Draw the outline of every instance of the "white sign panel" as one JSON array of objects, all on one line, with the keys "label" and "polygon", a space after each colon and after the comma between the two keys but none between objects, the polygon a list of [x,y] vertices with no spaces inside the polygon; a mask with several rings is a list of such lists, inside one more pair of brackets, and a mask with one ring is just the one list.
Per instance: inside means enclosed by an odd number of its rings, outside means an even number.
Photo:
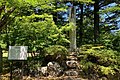
[{"label": "white sign panel", "polygon": [[28,47],[26,46],[9,46],[9,49],[8,60],[27,60],[27,55],[28,57],[27,52]]}]

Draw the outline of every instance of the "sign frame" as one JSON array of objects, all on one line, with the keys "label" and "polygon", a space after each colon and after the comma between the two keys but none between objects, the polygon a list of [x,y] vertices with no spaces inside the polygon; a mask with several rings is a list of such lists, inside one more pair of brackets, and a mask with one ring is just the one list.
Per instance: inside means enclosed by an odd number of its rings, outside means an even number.
[{"label": "sign frame", "polygon": [[27,60],[28,55],[27,50],[28,50],[28,46],[9,46],[8,59],[8,60],[12,61],[10,60],[17,61],[22,61]]}]

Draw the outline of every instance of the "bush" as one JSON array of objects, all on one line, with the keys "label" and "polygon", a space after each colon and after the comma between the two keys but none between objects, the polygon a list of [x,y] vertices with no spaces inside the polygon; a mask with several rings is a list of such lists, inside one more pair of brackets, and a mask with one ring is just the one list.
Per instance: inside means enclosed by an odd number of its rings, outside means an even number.
[{"label": "bush", "polygon": [[[82,67],[83,71],[87,72],[85,73],[89,73],[89,72],[93,74],[94,74],[94,73],[99,75],[100,76],[108,76],[110,75],[115,76],[120,70],[120,66],[119,68],[120,62],[119,63],[120,59],[120,55],[119,52],[115,51],[111,49],[107,49],[103,46],[99,46],[89,45],[83,45],[83,47],[82,45],[80,49],[81,49],[80,55],[79,53],[78,58],[82,59],[80,60],[80,64]],[[83,55],[83,58],[80,58],[81,55]],[[89,46],[89,48],[87,47]]]},{"label": "bush", "polygon": [[64,65],[64,61],[66,58],[66,54],[67,56],[68,50],[63,46],[58,45],[54,45],[49,47],[44,48],[45,55],[44,58],[43,65],[46,65],[48,62],[55,61],[62,65],[63,63]]},{"label": "bush", "polygon": [[49,47],[48,47],[44,49],[44,50],[46,54],[46,55],[50,55],[61,54],[65,55],[69,52],[68,51],[64,46],[58,45],[54,45]]}]

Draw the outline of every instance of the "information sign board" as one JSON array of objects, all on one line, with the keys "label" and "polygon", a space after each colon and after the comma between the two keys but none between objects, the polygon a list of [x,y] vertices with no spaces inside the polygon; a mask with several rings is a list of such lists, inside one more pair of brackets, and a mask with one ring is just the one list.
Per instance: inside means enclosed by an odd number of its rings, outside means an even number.
[{"label": "information sign board", "polygon": [[28,57],[27,52],[28,47],[26,46],[9,46],[9,49],[8,60],[27,60],[27,55]]}]

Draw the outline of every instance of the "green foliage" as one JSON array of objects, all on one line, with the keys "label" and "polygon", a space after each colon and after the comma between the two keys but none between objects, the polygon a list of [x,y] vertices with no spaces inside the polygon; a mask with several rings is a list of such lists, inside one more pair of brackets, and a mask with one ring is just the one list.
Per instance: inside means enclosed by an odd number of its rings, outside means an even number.
[{"label": "green foliage", "polygon": [[108,67],[100,66],[100,69],[102,73],[106,75],[110,74],[114,75],[115,73],[115,71],[110,67]]},{"label": "green foliage", "polygon": [[85,1],[81,0],[78,0],[79,2],[84,3],[94,3],[94,1],[92,0],[83,0]]},{"label": "green foliage", "polygon": [[107,33],[101,34],[100,42],[108,48],[112,48],[114,46],[112,44],[113,34],[109,33],[105,32]]},{"label": "green foliage", "polygon": [[119,43],[120,39],[120,34],[119,36],[120,32],[119,30],[113,33],[110,33],[106,32],[103,34],[101,34],[100,38],[101,36],[100,40],[101,44],[103,44],[106,48],[115,50],[120,52],[120,46],[119,48],[120,44],[119,45],[120,41]]},{"label": "green foliage", "polygon": [[[13,46],[18,45],[19,46],[24,45],[29,47],[29,51],[34,51],[41,50],[45,51],[45,55],[42,53],[45,57],[47,55],[51,55],[53,56],[57,54],[67,54],[68,52],[67,48],[69,43],[70,43],[68,35],[68,31],[72,30],[74,24],[72,23],[65,22],[65,21],[61,19],[60,22],[62,24],[54,24],[57,22],[54,22],[53,18],[58,16],[57,15],[57,11],[58,12],[66,11],[67,8],[65,4],[59,4],[59,1],[66,1],[67,0],[62,0],[58,0],[58,4],[57,2],[56,4],[57,0],[4,0],[0,0],[0,10],[4,5],[5,7],[0,13],[0,24],[3,22],[7,22],[2,27],[8,27],[0,32],[0,45],[2,45],[2,48],[8,48],[9,44]],[[108,5],[117,1],[108,1],[108,2],[101,0],[103,1],[99,1],[100,6],[102,6],[99,11],[100,17],[100,39],[99,37],[101,45],[82,45],[80,49],[81,49],[81,53],[77,56],[81,59],[80,64],[83,70],[89,73],[93,73],[92,72],[96,73],[100,75],[114,75],[118,72],[120,72],[120,66],[119,68],[120,62],[120,31],[118,31],[114,34],[109,31],[118,26],[116,26],[119,16],[120,6],[117,2],[115,6],[108,7]],[[68,3],[69,1],[74,3],[80,7],[82,3],[83,5],[83,26],[82,24],[83,29],[82,40],[82,44],[90,43],[94,43],[93,37],[94,39],[94,31],[93,27],[94,25],[93,6],[94,1],[92,0],[68,0],[67,1]],[[33,67],[32,68],[41,66],[42,62],[41,64],[33,65],[33,62],[29,65]],[[8,14],[11,9],[15,9],[14,11],[9,14]],[[79,20],[75,23],[77,24],[81,21]],[[35,9],[38,9],[38,12],[35,12]],[[4,18],[8,18],[6,20],[2,21]],[[76,26],[77,29],[81,29],[80,28]],[[80,10],[78,10],[78,13],[80,13]],[[77,25],[81,27],[81,24]],[[80,36],[79,35],[77,40],[78,40]],[[80,14],[78,16],[80,19]],[[82,59],[80,57],[82,54]],[[79,31],[76,33],[79,34]],[[61,59],[61,61],[63,60],[65,59]],[[0,28],[1,29],[1,25]]]},{"label": "green foliage", "polygon": [[3,34],[4,35],[0,35],[0,46],[5,49],[6,48],[6,44],[4,44],[3,39],[5,35]]},{"label": "green foliage", "polygon": [[[62,32],[61,31],[60,33],[58,28],[54,23],[52,19],[52,15],[45,14],[41,15],[37,15],[33,14],[29,16],[17,17],[14,24],[10,26],[14,26],[12,27],[10,27],[9,30],[10,30],[8,34],[9,38],[9,41],[11,45],[24,45],[29,46],[29,48],[31,51],[34,47],[39,48],[44,48],[46,46],[57,44],[62,44],[60,43],[65,42],[68,40],[66,39],[65,38]],[[3,41],[6,42],[6,39]]]},{"label": "green foliage", "polygon": [[113,35],[114,37],[113,36],[112,41],[113,49],[119,51],[120,53],[120,31],[119,30]]},{"label": "green foliage", "polygon": [[120,10],[120,6],[116,5],[118,6],[110,7],[106,8],[105,10],[101,10],[100,13],[105,13],[118,11]]},{"label": "green foliage", "polygon": [[[65,33],[63,32],[66,30],[62,30],[63,26],[59,28],[57,26],[53,20],[54,12],[66,10],[66,6],[64,5],[60,5],[56,10],[55,2],[57,1],[53,0],[11,0],[13,1],[7,0],[9,1],[4,1],[0,2],[2,4],[3,2],[7,2],[4,4],[6,5],[8,9],[14,7],[15,7],[15,11],[14,12],[11,16],[11,17],[15,17],[11,24],[7,25],[10,26],[5,30],[3,30],[3,32],[0,37],[2,37],[1,41],[0,39],[0,43],[4,48],[6,45],[7,49],[9,45],[15,46],[14,45],[18,46],[25,45],[29,47],[29,51],[36,51],[40,49],[48,48],[50,46],[56,45],[60,45],[61,47],[59,48],[64,47],[61,45],[66,45],[64,44],[69,43],[69,41],[66,37]],[[40,10],[39,13],[36,14],[34,10],[36,9],[34,8],[38,8]],[[15,4],[14,6],[12,5]],[[4,12],[3,15],[5,14]],[[59,52],[59,49],[58,50]]]},{"label": "green foliage", "polygon": [[45,55],[52,55],[59,54],[63,54],[64,55],[68,53],[68,50],[63,46],[58,45],[55,45],[47,47],[44,49],[47,54]]},{"label": "green foliage", "polygon": [[71,1],[79,3],[94,3],[94,1],[90,0],[83,0],[85,1],[81,0],[58,0],[61,1],[69,1],[67,2]]},{"label": "green foliage", "polygon": [[[81,60],[80,59],[80,64],[82,68],[82,69],[86,71],[86,73],[88,73],[87,70],[89,71],[90,69],[90,73],[92,71],[94,73],[101,75],[108,75],[106,76],[111,75],[115,76],[113,75],[117,74],[118,71],[120,71],[119,63],[119,59],[120,55],[117,51],[113,51],[112,49],[107,49],[103,46],[97,45],[98,46],[90,45],[84,45],[80,47],[81,51],[78,57],[79,58],[80,58]],[[83,55],[82,58],[83,57],[82,59],[79,57],[81,57],[81,55]]]}]

